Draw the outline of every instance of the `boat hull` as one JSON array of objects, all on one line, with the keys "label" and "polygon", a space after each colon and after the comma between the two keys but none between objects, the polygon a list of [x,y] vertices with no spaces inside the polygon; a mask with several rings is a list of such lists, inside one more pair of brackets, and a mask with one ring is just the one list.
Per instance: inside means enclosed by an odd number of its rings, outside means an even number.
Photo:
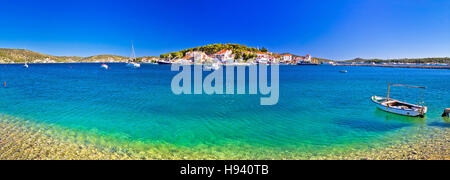
[{"label": "boat hull", "polygon": [[127,63],[126,65],[127,67],[138,68],[140,67],[140,64],[134,63]]},{"label": "boat hull", "polygon": [[157,61],[157,64],[162,65],[171,65],[172,63],[167,62],[163,62],[159,61],[158,63]]},{"label": "boat hull", "polygon": [[296,64],[299,65],[313,65],[314,66],[319,65],[319,64],[308,62],[300,62]]},{"label": "boat hull", "polygon": [[220,69],[220,65],[216,64],[212,64],[214,65],[210,65],[204,66],[204,70],[216,70]]},{"label": "boat hull", "polygon": [[[423,106],[423,110],[413,109],[407,110],[409,109],[404,109],[396,107],[391,107],[383,104],[376,100],[376,99],[381,97],[373,96],[371,99],[376,105],[377,108],[383,111],[401,115],[413,117],[421,117],[425,115],[427,111],[427,107],[425,106]],[[394,101],[396,101],[395,99]],[[422,107],[421,105],[420,107]]]}]

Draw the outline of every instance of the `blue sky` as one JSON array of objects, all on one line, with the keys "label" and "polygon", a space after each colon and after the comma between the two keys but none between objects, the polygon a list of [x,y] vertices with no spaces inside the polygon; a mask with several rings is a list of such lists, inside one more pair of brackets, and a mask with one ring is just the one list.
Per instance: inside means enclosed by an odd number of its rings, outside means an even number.
[{"label": "blue sky", "polygon": [[233,0],[226,1],[210,0],[191,0],[187,1],[162,0],[158,1],[148,0],[75,0],[0,0],[0,48],[24,48],[52,55],[67,55],[88,56],[102,54],[130,55],[130,41],[134,41],[137,56],[149,56],[214,43],[238,43],[256,47],[265,47],[274,52],[288,52],[300,55],[309,53],[313,56],[339,60],[357,58],[390,58],[439,57],[450,56],[450,1],[446,0],[330,0],[312,1],[294,0],[290,1],[280,0],[273,1]]}]

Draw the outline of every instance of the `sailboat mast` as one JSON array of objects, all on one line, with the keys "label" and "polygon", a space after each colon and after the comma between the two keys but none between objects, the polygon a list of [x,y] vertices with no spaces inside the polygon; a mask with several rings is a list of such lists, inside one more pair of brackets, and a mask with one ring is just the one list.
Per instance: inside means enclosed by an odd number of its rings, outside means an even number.
[{"label": "sailboat mast", "polygon": [[134,63],[135,59],[135,52],[134,48],[133,41],[131,41],[132,46],[131,57],[131,58]]},{"label": "sailboat mast", "polygon": [[388,88],[387,97],[388,102],[389,101],[390,87],[391,83],[389,83]]},{"label": "sailboat mast", "polygon": [[26,53],[27,51],[26,46],[24,49],[25,53],[24,57],[25,65],[27,64],[27,57]]},{"label": "sailboat mast", "polygon": [[419,104],[423,104],[424,103],[423,100],[424,93],[424,89],[421,89],[421,99]]}]

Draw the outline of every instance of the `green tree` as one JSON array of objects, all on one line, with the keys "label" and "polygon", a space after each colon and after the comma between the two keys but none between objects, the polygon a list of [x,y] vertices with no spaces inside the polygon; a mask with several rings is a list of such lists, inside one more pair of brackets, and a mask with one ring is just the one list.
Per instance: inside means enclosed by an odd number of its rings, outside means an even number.
[{"label": "green tree", "polygon": [[183,57],[183,53],[181,52],[172,52],[171,54],[170,52],[171,58],[182,58]]},{"label": "green tree", "polygon": [[161,54],[160,57],[162,59],[167,59],[169,56],[169,54]]},{"label": "green tree", "polygon": [[268,52],[268,50],[264,47],[259,51],[264,52]]},{"label": "green tree", "polygon": [[238,51],[235,53],[235,58],[233,59],[238,60],[242,58],[242,52]]}]

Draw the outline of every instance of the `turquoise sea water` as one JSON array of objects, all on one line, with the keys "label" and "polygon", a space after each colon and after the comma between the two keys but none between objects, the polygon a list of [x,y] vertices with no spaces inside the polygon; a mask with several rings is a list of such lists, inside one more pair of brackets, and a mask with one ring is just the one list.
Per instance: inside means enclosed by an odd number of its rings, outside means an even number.
[{"label": "turquoise sea water", "polygon": [[[0,87],[0,114],[18,117],[37,124],[56,126],[79,133],[86,133],[114,139],[123,144],[130,142],[139,142],[144,145],[167,144],[180,148],[242,146],[286,152],[312,152],[336,147],[343,148],[360,145],[364,147],[385,141],[384,137],[393,136],[397,133],[404,133],[417,127],[432,126],[443,128],[449,127],[440,116],[444,108],[450,106],[449,70],[396,68],[324,66],[280,66],[280,94],[279,103],[274,106],[260,106],[260,98],[264,95],[173,95],[170,85],[172,78],[178,72],[170,72],[170,66],[162,66],[145,64],[139,69],[126,68],[124,64],[108,64],[112,69],[106,70],[101,69],[99,64],[31,64],[27,70],[21,65],[0,65],[0,83],[6,82],[6,87]],[[430,110],[425,118],[410,118],[387,113],[376,109],[370,100],[371,95],[385,96],[388,82],[423,86],[427,87],[423,99]],[[419,100],[420,90],[415,89],[394,87],[391,97],[415,103]],[[345,69],[349,73],[338,73]],[[235,154],[243,153],[236,149]]]}]

